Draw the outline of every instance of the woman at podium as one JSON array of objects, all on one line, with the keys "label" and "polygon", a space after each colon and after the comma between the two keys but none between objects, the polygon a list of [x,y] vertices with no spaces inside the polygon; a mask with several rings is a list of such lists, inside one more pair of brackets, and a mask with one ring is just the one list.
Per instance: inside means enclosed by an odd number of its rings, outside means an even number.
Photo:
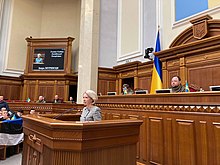
[{"label": "woman at podium", "polygon": [[100,121],[101,119],[101,111],[99,107],[95,106],[95,103],[98,98],[96,93],[92,90],[86,90],[88,91],[84,92],[83,97],[83,103],[85,106],[82,111],[81,118],[80,116],[80,121]]}]

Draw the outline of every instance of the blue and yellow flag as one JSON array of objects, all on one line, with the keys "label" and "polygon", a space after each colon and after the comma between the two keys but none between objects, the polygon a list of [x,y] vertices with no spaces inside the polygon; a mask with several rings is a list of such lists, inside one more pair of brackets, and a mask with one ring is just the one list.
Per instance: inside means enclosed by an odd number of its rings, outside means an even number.
[{"label": "blue and yellow flag", "polygon": [[31,101],[30,98],[27,98],[26,102],[30,102]]},{"label": "blue and yellow flag", "polygon": [[[155,56],[154,59],[153,69],[152,76],[151,84],[151,88],[150,92],[151,94],[156,93],[155,90],[158,89],[162,89],[162,64],[158,57]],[[160,43],[159,30],[157,36],[156,45],[155,52],[159,52],[161,50],[160,46]]]},{"label": "blue and yellow flag", "polygon": [[190,92],[188,82],[186,80],[185,88],[185,92]]}]

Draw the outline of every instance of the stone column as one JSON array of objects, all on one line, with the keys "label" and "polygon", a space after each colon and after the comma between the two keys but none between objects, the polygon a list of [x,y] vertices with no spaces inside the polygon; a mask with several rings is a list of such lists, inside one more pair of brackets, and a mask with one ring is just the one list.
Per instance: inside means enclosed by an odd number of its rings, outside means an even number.
[{"label": "stone column", "polygon": [[81,0],[81,14],[80,31],[79,52],[78,76],[77,102],[78,103],[82,103],[82,93],[88,89],[91,89],[97,92],[98,69],[98,63],[99,55],[98,57],[99,51],[98,53],[99,47],[99,24],[100,4],[100,0]]}]

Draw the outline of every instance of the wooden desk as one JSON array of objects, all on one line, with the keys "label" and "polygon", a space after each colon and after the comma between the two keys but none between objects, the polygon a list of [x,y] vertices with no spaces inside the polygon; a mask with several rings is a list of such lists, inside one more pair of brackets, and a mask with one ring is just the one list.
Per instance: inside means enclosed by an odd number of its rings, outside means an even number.
[{"label": "wooden desk", "polygon": [[42,103],[24,102],[8,102],[9,107],[14,111],[19,111],[17,110],[22,109],[24,112],[24,114],[29,114],[29,113],[31,109],[35,109],[36,112],[43,113],[48,113],[46,114],[55,113],[61,113],[69,109],[81,110],[83,107],[84,106],[79,104],[63,103]]},{"label": "wooden desk", "polygon": [[189,164],[193,165],[202,164],[219,164],[220,160],[220,92],[203,92],[201,93],[186,93],[164,94],[133,95],[103,96],[99,97],[97,104],[97,106],[101,107],[103,119],[139,119],[143,120],[140,130],[140,140],[137,147],[137,161],[146,164],[159,164],[176,165]]},{"label": "wooden desk", "polygon": [[212,92],[206,91],[208,92],[194,92],[174,93],[157,94],[153,94],[125,95],[120,95],[110,96],[104,95],[99,97],[98,103],[123,103],[130,104],[136,103],[143,104],[150,104],[154,105],[158,104],[165,105],[172,104],[181,105],[179,104],[186,105],[190,105],[188,104],[195,105],[210,105],[219,104],[220,102],[220,92]]},{"label": "wooden desk", "polygon": [[93,122],[83,122],[66,121],[56,120],[42,116],[27,115],[23,117],[24,122],[23,124],[25,136],[22,160],[22,165],[31,165],[35,164],[44,165],[123,165],[136,165],[136,144],[139,138],[139,131],[142,121],[138,120],[117,120]]}]

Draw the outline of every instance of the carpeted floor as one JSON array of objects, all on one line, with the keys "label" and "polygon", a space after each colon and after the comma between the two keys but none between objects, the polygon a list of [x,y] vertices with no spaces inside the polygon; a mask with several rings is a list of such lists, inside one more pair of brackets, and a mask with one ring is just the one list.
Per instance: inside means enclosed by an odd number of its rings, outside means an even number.
[{"label": "carpeted floor", "polygon": [[0,160],[0,165],[21,165],[22,155],[21,153],[8,157],[6,160]]}]

